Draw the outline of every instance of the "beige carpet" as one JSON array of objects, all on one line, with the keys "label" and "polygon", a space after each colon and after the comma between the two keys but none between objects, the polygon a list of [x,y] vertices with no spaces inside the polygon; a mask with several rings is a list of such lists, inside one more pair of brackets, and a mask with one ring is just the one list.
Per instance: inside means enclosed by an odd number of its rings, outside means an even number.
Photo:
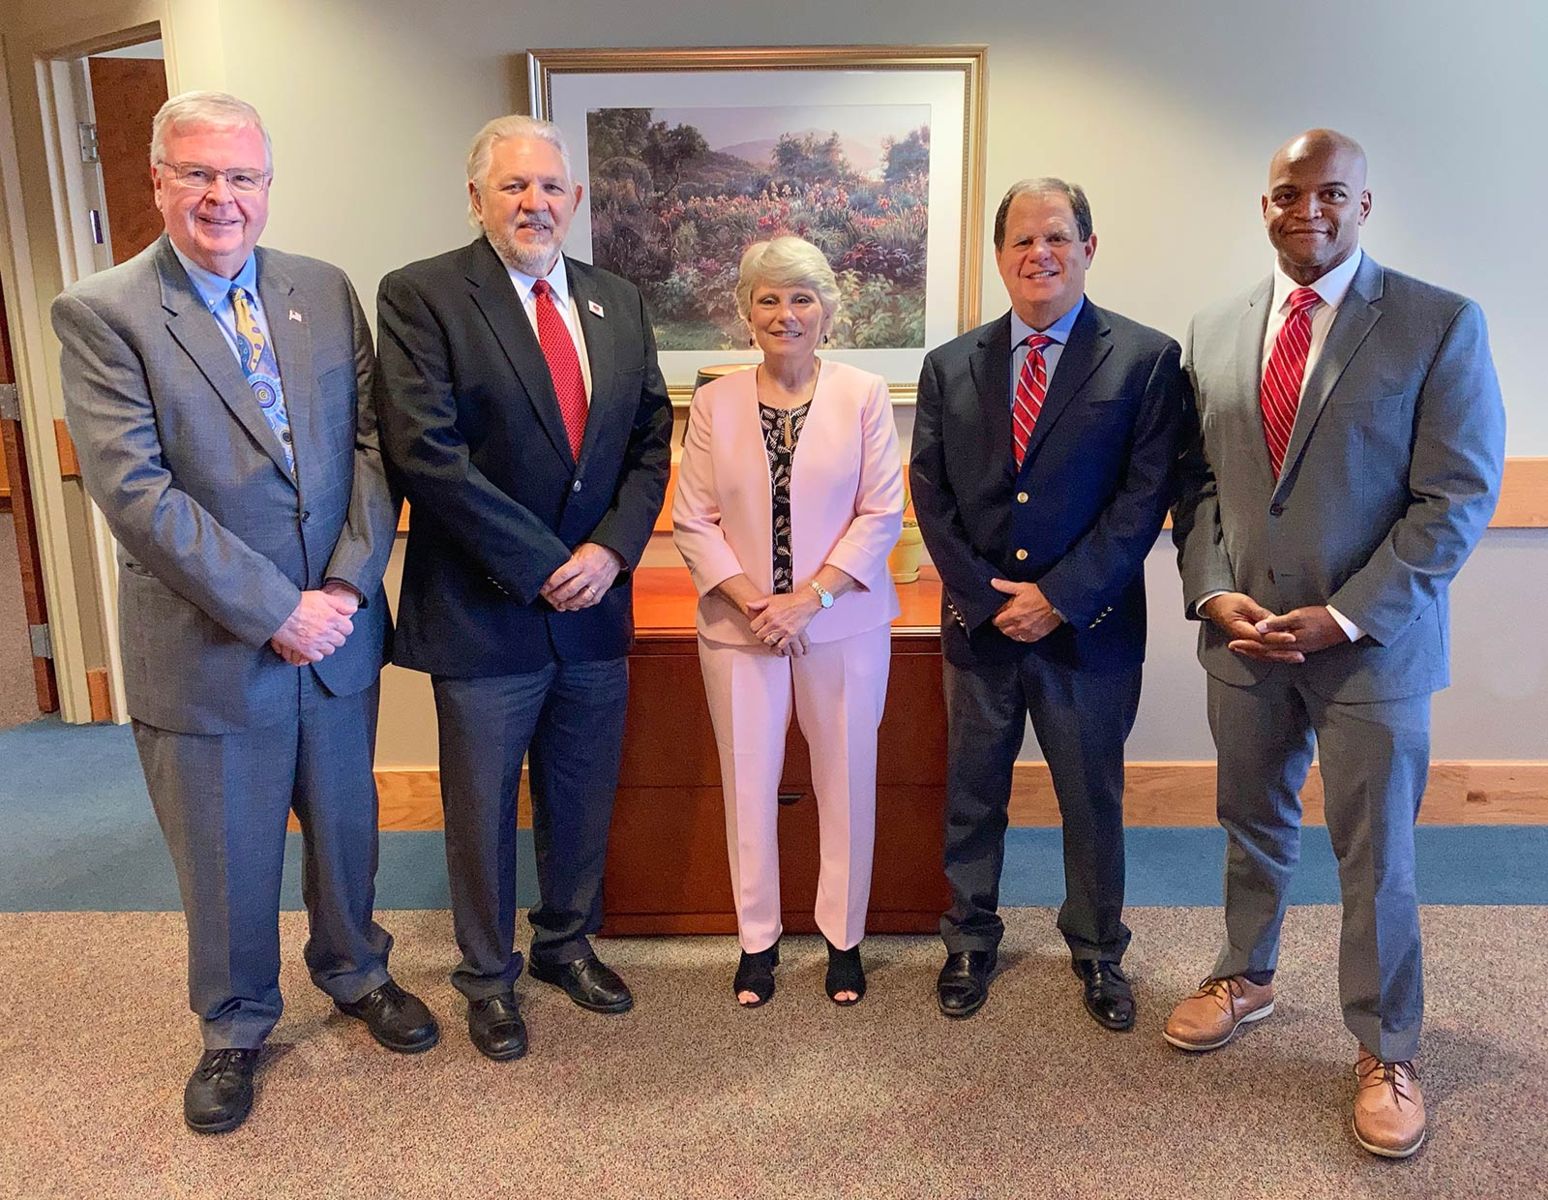
[{"label": "beige carpet", "polygon": [[0,729],[31,721],[41,715],[37,707],[27,622],[22,597],[20,572],[13,513],[0,513]]},{"label": "beige carpet", "polygon": [[360,1026],[335,1014],[300,969],[301,920],[285,917],[287,1014],[270,1045],[252,1119],[234,1135],[199,1139],[182,1127],[180,1092],[196,1053],[194,1023],[183,1007],[183,925],[177,914],[0,915],[0,1194],[9,1197],[643,1197],[1172,1198],[1548,1197],[1548,1024],[1545,1014],[1541,908],[1430,908],[1423,914],[1431,959],[1424,1081],[1432,1112],[1431,1142],[1408,1163],[1378,1162],[1354,1147],[1347,1130],[1354,1050],[1333,1001],[1335,910],[1291,910],[1277,1014],[1221,1053],[1190,1058],[1170,1050],[1157,1034],[1166,1009],[1195,983],[1219,928],[1218,909],[1134,910],[1131,964],[1142,1009],[1132,1035],[1105,1034],[1084,1016],[1048,910],[1012,913],[1003,969],[986,1010],[964,1024],[937,1016],[931,987],[940,952],[933,938],[870,940],[871,993],[857,1009],[839,1010],[821,997],[821,942],[789,938],[774,1002],[758,1012],[737,1011],[728,992],[735,951],[730,939],[621,940],[602,947],[635,987],[636,1011],[612,1019],[581,1013],[552,988],[522,980],[534,1049],[524,1062],[497,1065],[479,1058],[464,1036],[461,1002],[444,978],[452,960],[449,917],[440,911],[384,914],[397,939],[395,973],[443,1017],[443,1044],[417,1059],[379,1050]]}]

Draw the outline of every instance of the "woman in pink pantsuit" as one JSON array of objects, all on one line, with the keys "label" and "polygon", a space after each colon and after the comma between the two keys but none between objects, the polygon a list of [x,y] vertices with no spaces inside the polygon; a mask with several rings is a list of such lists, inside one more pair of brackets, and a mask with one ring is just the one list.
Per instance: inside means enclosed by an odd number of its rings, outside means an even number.
[{"label": "woman in pink pantsuit", "polygon": [[838,1004],[855,1004],[866,990],[860,953],[870,888],[874,827],[877,729],[883,712],[890,659],[890,621],[900,612],[886,557],[900,535],[904,498],[895,426],[886,383],[878,376],[816,357],[832,326],[839,295],[833,272],[817,247],[788,235],[749,247],[741,262],[736,304],[764,358],[758,368],[733,373],[700,388],[693,399],[673,507],[674,536],[700,594],[697,618],[701,664],[719,751],[732,881],[742,954],[733,986],[740,1004],[754,1008],[772,996],[781,930],[777,835],[777,791],[792,708],[809,746],[822,842],[815,919],[828,944],[827,994]]}]

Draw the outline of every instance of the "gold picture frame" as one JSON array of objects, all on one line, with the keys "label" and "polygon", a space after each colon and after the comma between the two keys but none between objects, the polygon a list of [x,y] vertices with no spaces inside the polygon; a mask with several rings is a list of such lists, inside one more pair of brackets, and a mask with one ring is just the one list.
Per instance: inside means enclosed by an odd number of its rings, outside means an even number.
[{"label": "gold picture frame", "polygon": [[[925,351],[978,324],[982,283],[986,49],[985,45],[568,49],[536,49],[527,53],[531,113],[560,124],[587,189],[567,243],[568,252],[612,268],[641,285],[656,324],[662,367],[676,401],[685,400],[701,367],[752,360],[752,353],[730,339],[728,271],[734,246],[782,230],[807,234],[800,222],[849,220],[848,232],[825,227],[811,239],[846,246],[839,268],[851,324],[841,326],[827,354],[884,375],[896,401],[911,402]],[[623,147],[619,127],[633,138],[650,128],[692,144],[690,166],[714,163],[716,180],[725,179],[724,162],[753,162],[770,145],[769,168],[731,169],[736,183],[682,184],[683,171],[663,185],[636,154],[593,157]],[[826,152],[842,179],[813,174],[814,152]],[[714,233],[714,249],[699,254],[703,231]],[[632,228],[623,227],[621,196],[627,195]],[[652,144],[659,162],[665,137]],[[652,241],[642,250],[641,226]]]}]

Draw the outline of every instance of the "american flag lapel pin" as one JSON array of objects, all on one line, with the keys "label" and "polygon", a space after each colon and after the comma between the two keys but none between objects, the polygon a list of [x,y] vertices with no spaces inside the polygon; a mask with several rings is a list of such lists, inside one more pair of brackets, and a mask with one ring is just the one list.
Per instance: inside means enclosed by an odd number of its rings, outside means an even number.
[{"label": "american flag lapel pin", "polygon": [[588,302],[588,307],[591,312],[600,319],[606,316],[602,305],[593,300]]},{"label": "american flag lapel pin", "polygon": [[288,314],[289,320],[299,323],[303,323],[303,318],[301,313],[294,309],[289,309]]}]

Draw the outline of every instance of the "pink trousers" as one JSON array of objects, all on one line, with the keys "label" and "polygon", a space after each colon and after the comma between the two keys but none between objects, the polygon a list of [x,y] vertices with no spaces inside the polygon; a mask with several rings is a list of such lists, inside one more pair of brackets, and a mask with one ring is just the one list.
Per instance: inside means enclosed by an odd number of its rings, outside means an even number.
[{"label": "pink trousers", "polygon": [[891,652],[891,627],[885,625],[831,642],[814,643],[804,657],[784,658],[766,649],[699,641],[701,664],[717,743],[725,802],[728,854],[742,950],[754,953],[769,948],[781,935],[777,825],[777,792],[783,768],[786,735],[793,709],[809,747],[820,834],[820,864],[815,910],[816,925],[835,946],[847,950],[863,938],[870,888],[874,840],[877,733],[885,702]]}]

